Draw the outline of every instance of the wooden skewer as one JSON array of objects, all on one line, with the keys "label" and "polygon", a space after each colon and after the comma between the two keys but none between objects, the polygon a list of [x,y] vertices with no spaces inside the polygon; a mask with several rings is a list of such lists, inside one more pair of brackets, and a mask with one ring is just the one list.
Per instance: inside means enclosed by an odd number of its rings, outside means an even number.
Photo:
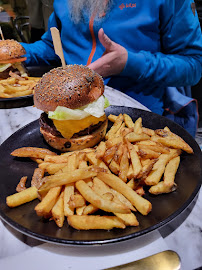
[{"label": "wooden skewer", "polygon": [[3,41],[4,39],[4,38],[1,26],[0,27],[0,34]]},{"label": "wooden skewer", "polygon": [[62,66],[64,69],[66,65],[63,52],[62,45],[61,41],[60,36],[59,30],[55,27],[51,27],[53,28],[50,28],[53,41],[54,48],[55,52],[60,58],[62,63]]}]

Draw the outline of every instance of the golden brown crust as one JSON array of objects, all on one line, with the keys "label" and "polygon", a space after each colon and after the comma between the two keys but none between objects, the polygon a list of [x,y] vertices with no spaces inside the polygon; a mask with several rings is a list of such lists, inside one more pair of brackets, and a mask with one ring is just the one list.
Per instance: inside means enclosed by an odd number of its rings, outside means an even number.
[{"label": "golden brown crust", "polygon": [[0,40],[0,61],[7,60],[18,58],[26,54],[26,52],[22,45],[18,42],[16,40],[9,39],[5,40]]},{"label": "golden brown crust", "polygon": [[44,129],[40,127],[40,131],[42,134],[47,143],[54,148],[61,151],[62,152],[66,152],[70,151],[81,150],[85,148],[93,147],[101,141],[104,137],[105,136],[108,123],[108,122],[107,118],[100,127],[95,131],[91,134],[83,136],[76,138],[72,138],[68,139],[55,136],[53,134],[49,133]]},{"label": "golden brown crust", "polygon": [[50,111],[54,111],[58,106],[63,106],[71,109],[75,109],[81,107],[90,103],[99,98],[104,92],[104,85],[102,77],[98,74],[86,66],[80,65],[67,65],[64,69],[61,67],[56,68],[43,75],[41,79],[37,84],[34,89],[34,105],[39,109],[46,112]]}]

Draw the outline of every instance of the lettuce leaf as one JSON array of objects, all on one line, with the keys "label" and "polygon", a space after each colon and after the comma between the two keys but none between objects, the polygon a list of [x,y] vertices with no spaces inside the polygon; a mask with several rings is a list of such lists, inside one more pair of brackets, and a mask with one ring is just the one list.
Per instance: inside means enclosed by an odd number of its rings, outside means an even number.
[{"label": "lettuce leaf", "polygon": [[63,120],[80,120],[89,116],[92,115],[98,118],[105,114],[104,109],[110,105],[108,100],[106,97],[102,96],[95,101],[89,104],[78,109],[70,109],[62,106],[58,106],[54,112],[50,111],[48,112],[48,116],[50,119]]}]

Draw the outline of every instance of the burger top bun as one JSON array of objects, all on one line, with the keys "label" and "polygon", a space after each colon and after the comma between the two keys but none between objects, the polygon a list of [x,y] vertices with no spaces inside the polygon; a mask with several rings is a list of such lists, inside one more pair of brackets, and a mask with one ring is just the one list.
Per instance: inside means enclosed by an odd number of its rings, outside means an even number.
[{"label": "burger top bun", "polygon": [[17,41],[16,40],[12,40],[6,39],[8,40],[0,40],[0,61],[7,60],[18,58],[26,54],[26,52],[22,45]]},{"label": "burger top bun", "polygon": [[68,107],[66,108],[75,109],[81,107],[90,103],[99,98],[104,92],[104,85],[102,77],[98,74],[86,66],[80,65],[67,65],[64,69],[61,67],[56,68],[43,75],[41,79],[37,84],[34,89],[34,104],[37,108],[46,112],[55,110],[59,106]]}]

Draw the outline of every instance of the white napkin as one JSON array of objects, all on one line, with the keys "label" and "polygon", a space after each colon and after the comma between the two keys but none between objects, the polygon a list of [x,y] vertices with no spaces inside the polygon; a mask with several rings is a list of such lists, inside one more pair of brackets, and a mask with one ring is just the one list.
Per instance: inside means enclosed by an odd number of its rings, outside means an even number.
[{"label": "white napkin", "polygon": [[76,270],[86,269],[90,270],[103,269],[131,262],[151,255],[164,250],[169,249],[158,231],[145,235],[137,238],[113,244],[101,246],[83,246],[81,247],[63,246],[50,243],[44,243],[39,246],[31,248],[14,256],[10,256],[0,260],[0,269],[30,270],[43,269],[56,270],[54,269],[67,270],[71,269]]}]

